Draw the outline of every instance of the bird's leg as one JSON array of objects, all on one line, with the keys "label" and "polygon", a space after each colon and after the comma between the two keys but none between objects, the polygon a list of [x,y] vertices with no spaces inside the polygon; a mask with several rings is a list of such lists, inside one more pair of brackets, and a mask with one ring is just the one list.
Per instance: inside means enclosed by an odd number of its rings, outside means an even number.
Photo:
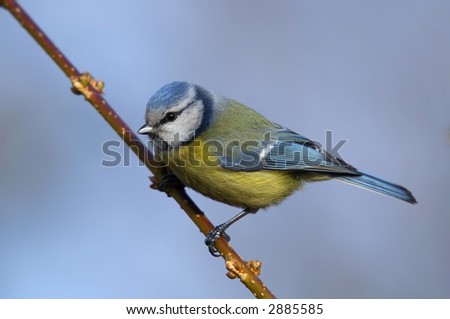
[{"label": "bird's leg", "polygon": [[233,224],[245,216],[250,213],[253,214],[257,212],[257,209],[246,208],[242,211],[227,221],[217,226],[207,234],[205,239],[205,243],[208,247],[211,254],[216,257],[221,257],[214,245],[218,238],[222,236],[227,242],[231,239],[224,231],[230,227]]}]

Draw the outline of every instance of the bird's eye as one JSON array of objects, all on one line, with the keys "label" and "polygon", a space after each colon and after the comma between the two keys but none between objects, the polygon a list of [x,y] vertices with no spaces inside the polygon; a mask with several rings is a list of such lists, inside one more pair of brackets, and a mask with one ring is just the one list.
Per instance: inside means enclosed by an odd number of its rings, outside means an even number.
[{"label": "bird's eye", "polygon": [[165,117],[165,122],[173,122],[177,117],[177,113],[171,112],[170,112],[166,114]]},{"label": "bird's eye", "polygon": [[177,118],[182,112],[183,111],[179,111],[177,112],[170,112],[166,113],[163,119],[161,120],[159,124],[162,125],[166,124],[166,123],[175,121]]}]

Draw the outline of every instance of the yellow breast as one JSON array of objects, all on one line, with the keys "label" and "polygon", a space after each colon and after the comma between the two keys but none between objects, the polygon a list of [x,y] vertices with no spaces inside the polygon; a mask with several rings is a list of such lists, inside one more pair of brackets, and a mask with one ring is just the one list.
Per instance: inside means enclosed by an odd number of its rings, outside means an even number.
[{"label": "yellow breast", "polygon": [[170,169],[185,185],[206,196],[218,201],[237,207],[257,209],[262,208],[279,203],[288,196],[301,187],[303,177],[301,174],[285,171],[272,171],[266,170],[246,172],[242,171],[234,171],[222,168],[219,163],[216,157],[208,155],[204,150],[204,141],[196,138],[195,142],[181,147],[168,153],[164,160],[168,165]]}]

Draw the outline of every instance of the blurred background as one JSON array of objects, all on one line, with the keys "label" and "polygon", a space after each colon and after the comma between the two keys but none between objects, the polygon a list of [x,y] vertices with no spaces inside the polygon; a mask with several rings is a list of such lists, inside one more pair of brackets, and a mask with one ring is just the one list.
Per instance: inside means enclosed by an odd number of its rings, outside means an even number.
[{"label": "blurred background", "polygon": [[[192,81],[251,106],[269,118],[324,144],[326,130],[332,130],[334,141],[349,139],[339,153],[345,160],[364,171],[408,187],[420,202],[414,206],[334,181],[308,185],[280,205],[246,218],[231,228],[232,244],[244,259],[262,259],[262,279],[279,298],[450,298],[450,1],[441,0],[413,1],[256,1],[162,0],[158,1],[54,0],[21,0],[21,4],[80,71],[88,71],[106,83],[105,97],[135,131],[142,125],[146,101],[161,86],[174,80]],[[164,194],[149,189],[148,172],[132,154],[123,153],[123,164],[113,167],[100,166],[102,161],[112,159],[101,152],[103,143],[120,138],[82,97],[70,93],[70,82],[5,9],[0,14],[0,298],[252,298],[250,292],[237,281],[228,280],[222,259],[212,258],[203,243],[203,237],[177,204]],[[216,225],[240,210],[188,192]]]}]

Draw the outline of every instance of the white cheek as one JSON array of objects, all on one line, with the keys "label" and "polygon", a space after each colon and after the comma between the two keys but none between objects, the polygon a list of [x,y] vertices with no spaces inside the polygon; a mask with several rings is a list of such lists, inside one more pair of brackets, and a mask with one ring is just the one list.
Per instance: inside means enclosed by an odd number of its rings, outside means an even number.
[{"label": "white cheek", "polygon": [[203,115],[203,106],[201,101],[185,110],[174,122],[165,124],[159,135],[163,140],[167,141],[174,147],[175,147],[188,140],[192,139],[196,130],[200,127]]}]

